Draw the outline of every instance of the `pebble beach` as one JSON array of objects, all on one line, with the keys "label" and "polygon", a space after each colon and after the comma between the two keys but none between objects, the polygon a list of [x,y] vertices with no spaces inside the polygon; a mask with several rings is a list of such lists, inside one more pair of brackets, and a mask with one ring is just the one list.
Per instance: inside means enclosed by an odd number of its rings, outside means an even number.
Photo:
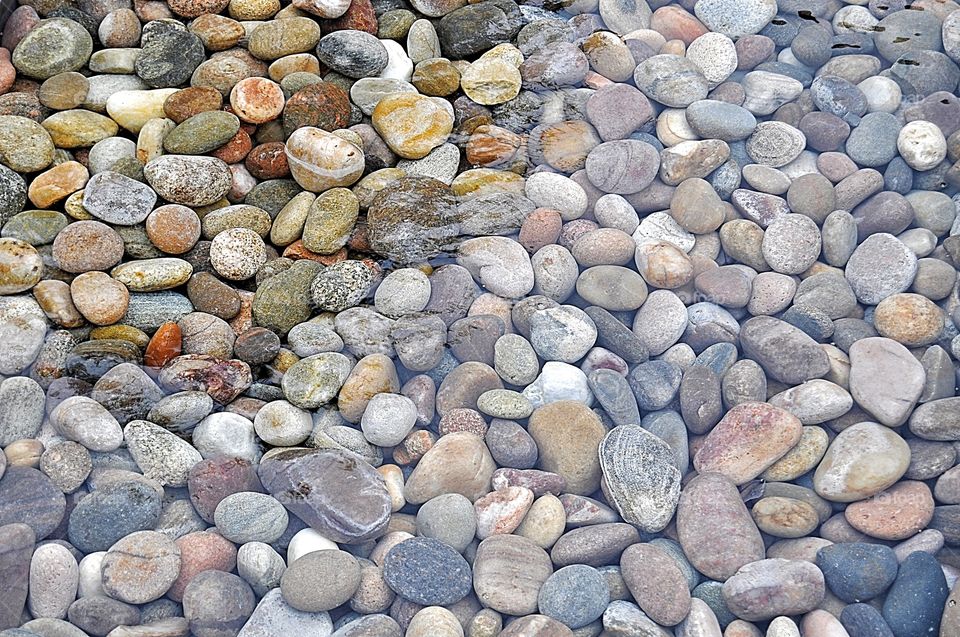
[{"label": "pebble beach", "polygon": [[0,0],[0,637],[960,637],[960,4],[957,0],[112,0]]}]

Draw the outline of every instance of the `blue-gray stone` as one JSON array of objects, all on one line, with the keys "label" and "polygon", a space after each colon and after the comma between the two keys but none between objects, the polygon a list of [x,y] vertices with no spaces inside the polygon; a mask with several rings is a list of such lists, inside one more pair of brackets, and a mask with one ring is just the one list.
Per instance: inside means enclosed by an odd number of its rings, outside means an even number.
[{"label": "blue-gray stone", "polygon": [[674,399],[679,389],[682,377],[682,371],[678,366],[667,361],[655,360],[636,366],[628,376],[628,381],[642,411],[655,411],[667,407]]},{"label": "blue-gray stone", "polygon": [[437,539],[422,537],[417,537],[400,542],[388,552],[383,565],[384,580],[392,590],[405,599],[427,606],[445,606],[460,601],[472,591],[472,575],[470,565],[455,549]]},{"label": "blue-gray stone", "polygon": [[898,156],[889,162],[884,173],[884,189],[890,191],[905,195],[913,189],[913,171],[905,161]]},{"label": "blue-gray stone", "polygon": [[640,420],[639,410],[636,399],[631,390],[626,378],[619,373],[610,369],[602,368],[592,371],[588,377],[588,383],[595,397],[614,423],[616,425],[638,424]]},{"label": "blue-gray stone", "polygon": [[899,572],[885,599],[882,609],[882,615],[896,637],[913,637],[917,635],[934,635],[938,632],[944,605],[949,594],[946,580],[940,565],[932,555],[918,551],[908,556],[900,566]]},{"label": "blue-gray stone", "polygon": [[888,164],[897,154],[897,140],[901,125],[897,117],[889,113],[875,112],[863,116],[859,123],[851,132],[846,143],[846,154],[862,167],[878,167]]},{"label": "blue-gray stone", "polygon": [[864,603],[857,603],[846,606],[842,611],[839,618],[841,623],[847,631],[849,637],[894,637],[893,633],[881,614],[876,608]]},{"label": "blue-gray stone", "polygon": [[733,343],[717,343],[708,347],[701,352],[694,361],[693,366],[701,366],[710,368],[717,375],[722,376],[738,360],[738,353],[737,348]]},{"label": "blue-gray stone", "polygon": [[827,585],[837,597],[847,602],[860,602],[872,599],[882,594],[893,582],[896,577],[899,565],[896,555],[892,549],[883,545],[858,542],[834,544],[820,549],[817,554],[816,563],[823,573]]},{"label": "blue-gray stone", "polygon": [[618,319],[605,309],[595,306],[591,306],[583,310],[594,323],[598,334],[596,341],[598,345],[607,349],[620,356],[629,363],[641,363],[647,361],[649,354],[644,342]]},{"label": "blue-gray stone", "polygon": [[161,497],[158,491],[145,482],[137,481],[126,481],[103,485],[80,500],[70,515],[67,533],[69,541],[79,550],[85,553],[105,551],[121,538],[136,531],[153,529],[159,520],[161,509]]},{"label": "blue-gray stone", "polygon": [[820,111],[831,113],[839,117],[851,125],[856,125],[867,110],[867,104],[866,97],[858,87],[847,80],[838,76],[828,75],[822,75],[814,80],[810,85],[811,96],[815,104]]},{"label": "blue-gray stone", "polygon": [[746,139],[757,126],[756,118],[750,111],[738,105],[720,101],[707,99],[695,102],[686,109],[687,122],[694,131],[704,139],[719,139],[730,142]]},{"label": "blue-gray stone", "polygon": [[561,568],[552,574],[541,587],[538,596],[539,609],[541,613],[559,621],[572,629],[581,628],[601,617],[610,601],[608,588],[602,574],[593,567],[582,564],[576,564]]}]

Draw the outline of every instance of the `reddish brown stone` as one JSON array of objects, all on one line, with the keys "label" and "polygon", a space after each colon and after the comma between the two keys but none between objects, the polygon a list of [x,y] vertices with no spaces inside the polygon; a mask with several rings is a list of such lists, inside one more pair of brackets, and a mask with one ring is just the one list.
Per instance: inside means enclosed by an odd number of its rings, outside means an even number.
[{"label": "reddish brown stone", "polygon": [[150,367],[160,368],[176,357],[182,352],[182,335],[179,326],[176,322],[167,322],[159,327],[147,346],[144,356],[144,364]]},{"label": "reddish brown stone", "polygon": [[333,20],[321,20],[322,33],[326,34],[341,30],[354,30],[367,32],[375,36],[378,34],[378,20],[373,6],[370,0],[352,0],[348,9],[342,16]]},{"label": "reddish brown stone", "polygon": [[497,126],[485,125],[476,128],[467,143],[466,152],[468,162],[473,166],[494,167],[507,163],[515,156],[522,143],[522,138],[511,131]]},{"label": "reddish brown stone", "polygon": [[170,95],[164,103],[163,109],[166,116],[178,124],[195,115],[204,112],[219,110],[223,104],[222,95],[216,90],[209,87],[188,87]]},{"label": "reddish brown stone", "polygon": [[169,392],[190,391],[204,391],[222,405],[227,405],[252,384],[253,380],[249,364],[239,360],[224,360],[208,355],[191,354],[174,358],[161,369],[158,379],[161,385]]},{"label": "reddish brown stone", "polygon": [[487,429],[487,424],[481,414],[475,410],[466,408],[455,408],[444,414],[439,423],[438,430],[441,436],[460,431],[467,431],[476,435],[482,438],[486,435]]},{"label": "reddish brown stone", "polygon": [[298,128],[309,126],[331,131],[343,128],[349,125],[351,109],[348,95],[341,87],[329,82],[319,82],[305,87],[291,96],[284,105],[282,117],[284,132],[287,137]]},{"label": "reddish brown stone", "polygon": [[800,440],[802,433],[801,421],[791,413],[767,403],[743,403],[730,410],[710,432],[694,458],[694,465],[699,473],[718,472],[727,476],[739,485],[753,479],[793,448]]},{"label": "reddish brown stone", "polygon": [[523,222],[519,234],[519,242],[531,255],[545,246],[556,243],[563,226],[562,218],[558,211],[546,208],[537,208]]},{"label": "reddish brown stone", "polygon": [[916,534],[928,525],[934,514],[935,502],[929,487],[922,481],[903,481],[866,500],[851,503],[844,512],[847,522],[855,529],[872,537],[887,540],[903,540]]},{"label": "reddish brown stone", "polygon": [[211,155],[220,159],[226,163],[233,164],[243,161],[252,149],[252,141],[248,132],[241,127],[234,137],[230,139],[227,143],[213,151]]},{"label": "reddish brown stone", "polygon": [[660,33],[667,41],[674,40],[681,40],[687,46],[698,37],[709,31],[694,15],[679,6],[666,6],[656,10],[651,17],[650,28]]},{"label": "reddish brown stone", "polygon": [[437,440],[437,436],[428,430],[415,430],[408,434],[401,444],[394,449],[393,454],[394,460],[397,464],[406,465],[415,463],[421,459],[425,453],[431,449]]},{"label": "reddish brown stone", "polygon": [[245,459],[219,456],[203,460],[192,467],[189,473],[187,485],[191,501],[198,514],[206,521],[213,524],[215,510],[220,501],[232,494],[245,491],[264,492],[257,473],[257,466]]},{"label": "reddish brown stone", "polygon": [[293,260],[308,259],[328,266],[347,259],[347,249],[343,248],[330,255],[321,255],[307,250],[303,245],[301,240],[297,240],[285,249],[282,256]]},{"label": "reddish brown stone", "polygon": [[245,165],[250,174],[259,179],[264,180],[282,178],[289,174],[289,168],[285,151],[285,145],[280,142],[268,142],[253,148],[246,157]]},{"label": "reddish brown stone", "polygon": [[193,578],[202,571],[213,570],[230,572],[236,567],[237,548],[230,542],[217,533],[202,531],[188,534],[177,539],[175,543],[180,550],[181,566],[179,575],[165,595],[171,599],[178,602],[182,600],[184,590]]}]

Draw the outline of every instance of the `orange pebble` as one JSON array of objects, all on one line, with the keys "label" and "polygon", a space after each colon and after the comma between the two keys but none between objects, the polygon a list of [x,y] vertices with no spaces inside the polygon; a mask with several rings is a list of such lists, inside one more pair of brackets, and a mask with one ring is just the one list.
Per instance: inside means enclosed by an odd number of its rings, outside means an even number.
[{"label": "orange pebble", "polygon": [[148,344],[144,356],[144,364],[150,367],[161,367],[182,353],[182,336],[180,328],[176,322],[166,322],[159,327]]}]

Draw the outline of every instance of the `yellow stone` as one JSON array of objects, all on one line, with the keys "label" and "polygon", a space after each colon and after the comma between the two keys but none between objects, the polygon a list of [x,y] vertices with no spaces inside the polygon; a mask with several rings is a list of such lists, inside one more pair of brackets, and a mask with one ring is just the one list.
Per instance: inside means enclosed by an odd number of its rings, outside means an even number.
[{"label": "yellow stone", "polygon": [[90,340],[124,340],[132,343],[143,349],[149,344],[150,337],[145,333],[139,329],[132,326],[120,324],[94,328],[90,333]]},{"label": "yellow stone", "polygon": [[56,112],[41,123],[50,135],[56,147],[66,149],[89,147],[106,138],[115,136],[119,129],[115,121],[95,112],[79,109]]},{"label": "yellow stone", "polygon": [[516,173],[484,168],[479,168],[466,171],[457,176],[451,184],[454,194],[461,197],[469,195],[476,195],[501,192],[512,192],[523,195],[525,187],[525,179]]},{"label": "yellow stone", "polygon": [[513,66],[518,68],[524,61],[523,55],[519,49],[513,45],[508,43],[504,43],[494,47],[480,56],[479,60],[496,59],[502,60],[509,63]]},{"label": "yellow stone", "polygon": [[74,160],[59,164],[39,175],[31,182],[28,192],[29,200],[38,208],[45,209],[64,199],[73,193],[83,188],[89,177],[89,173],[86,167]]},{"label": "yellow stone", "polygon": [[68,196],[64,204],[64,210],[67,215],[76,220],[90,220],[95,218],[83,208],[83,199],[84,191],[80,190]]},{"label": "yellow stone", "polygon": [[461,78],[461,86],[467,96],[478,104],[489,105],[502,104],[516,97],[519,93],[522,82],[519,70],[509,62],[498,58],[482,58],[471,64]]},{"label": "yellow stone", "polygon": [[168,97],[180,90],[175,88],[167,88],[163,89],[119,91],[111,96],[106,103],[106,111],[114,121],[127,130],[133,133],[139,133],[146,123],[153,119],[164,117],[163,106]]},{"label": "yellow stone", "polygon": [[452,110],[444,100],[411,93],[398,93],[384,97],[377,105],[372,116],[373,126],[392,150],[398,155],[406,159],[419,159],[425,157],[430,151],[446,142],[453,128],[454,120]]},{"label": "yellow stone", "polygon": [[137,141],[136,154],[138,160],[144,165],[164,154],[163,141],[168,134],[175,128],[176,124],[168,118],[162,116],[157,118],[151,119],[144,123],[140,129]]}]

